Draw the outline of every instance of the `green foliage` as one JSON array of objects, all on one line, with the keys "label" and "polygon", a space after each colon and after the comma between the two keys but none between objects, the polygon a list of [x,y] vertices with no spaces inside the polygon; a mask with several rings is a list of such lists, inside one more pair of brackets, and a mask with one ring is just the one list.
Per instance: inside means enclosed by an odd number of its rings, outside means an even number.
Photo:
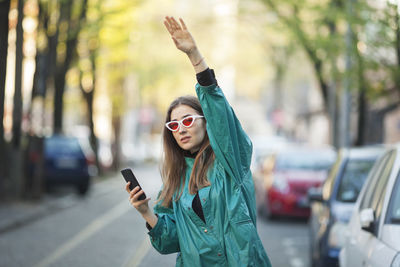
[{"label": "green foliage", "polygon": [[[395,37],[399,34],[399,15],[398,6],[393,1],[379,2],[362,0],[358,1],[348,1],[332,0],[328,1],[306,0],[299,1],[291,0],[260,0],[268,9],[275,13],[281,23],[285,25],[290,32],[289,36],[305,50],[309,57],[311,63],[315,66],[321,65],[320,74],[323,80],[327,84],[334,80],[342,80],[345,75],[350,75],[355,90],[366,90],[372,100],[380,97],[393,96],[389,91],[400,90],[399,77],[399,54],[395,51],[399,44]],[[346,33],[349,24],[353,35],[353,41],[352,55],[347,55],[345,44]],[[346,71],[343,61],[346,55],[352,58],[352,69]]]}]

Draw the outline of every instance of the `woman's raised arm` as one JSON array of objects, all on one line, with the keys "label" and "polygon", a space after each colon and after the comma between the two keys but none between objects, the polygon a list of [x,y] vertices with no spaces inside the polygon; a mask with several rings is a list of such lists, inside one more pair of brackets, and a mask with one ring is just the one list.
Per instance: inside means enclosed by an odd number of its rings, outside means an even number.
[{"label": "woman's raised arm", "polygon": [[201,72],[207,69],[208,67],[203,56],[201,54],[198,48],[194,39],[188,30],[184,22],[181,18],[179,19],[180,23],[177,22],[174,17],[165,16],[164,25],[165,25],[173,40],[177,48],[186,54],[189,58],[195,70],[196,74]]}]

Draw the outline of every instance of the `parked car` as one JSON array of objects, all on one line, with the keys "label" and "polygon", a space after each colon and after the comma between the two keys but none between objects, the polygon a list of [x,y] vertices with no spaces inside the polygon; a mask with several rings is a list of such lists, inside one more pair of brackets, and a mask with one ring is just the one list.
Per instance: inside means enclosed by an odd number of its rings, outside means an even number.
[{"label": "parked car", "polygon": [[344,244],[339,256],[340,266],[345,267],[370,266],[373,267],[399,267],[400,265],[400,168],[400,144],[397,147],[389,149],[374,165],[361,192],[357,201],[349,223],[346,229]]},{"label": "parked car", "polygon": [[[55,135],[44,138],[43,147],[43,181],[47,188],[48,187],[57,185],[72,185],[76,187],[79,194],[83,195],[88,191],[90,184],[91,176],[95,175],[96,171],[94,154],[87,143],[75,137],[60,135]],[[37,151],[33,151],[30,156],[31,173],[35,169],[40,162],[40,158]]]},{"label": "parked car", "polygon": [[309,222],[310,242],[310,261],[312,267],[326,267],[338,265],[338,255],[340,250],[344,232],[343,228],[349,221],[355,202],[367,176],[377,158],[382,155],[384,151],[384,147],[367,147],[363,148],[358,148],[342,149],[338,152],[336,161],[322,187],[317,189],[310,189],[309,196],[311,203],[311,213]]},{"label": "parked car", "polygon": [[279,216],[290,216],[307,218],[310,213],[309,203],[308,201],[307,192],[310,187],[318,187],[326,179],[328,171],[335,159],[335,152],[331,149],[317,149],[306,147],[287,148],[272,155],[264,159],[262,175],[262,179],[256,182],[256,189],[259,213],[269,219]]},{"label": "parked car", "polygon": [[253,145],[253,149],[251,165],[251,169],[253,173],[261,172],[262,168],[263,160],[268,157],[280,150],[285,149],[285,147],[290,146],[290,142],[285,138],[281,136],[275,136],[271,135],[267,136],[261,135],[251,136],[251,140]]}]

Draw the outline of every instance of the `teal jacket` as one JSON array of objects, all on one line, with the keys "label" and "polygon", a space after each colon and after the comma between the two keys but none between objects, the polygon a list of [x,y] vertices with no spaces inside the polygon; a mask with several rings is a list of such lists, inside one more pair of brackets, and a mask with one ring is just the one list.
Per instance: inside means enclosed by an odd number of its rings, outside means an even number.
[{"label": "teal jacket", "polygon": [[158,217],[158,222],[149,233],[150,239],[154,248],[162,254],[166,254],[178,252],[176,266],[189,266],[194,267],[207,266],[271,266],[270,262],[256,230],[256,209],[254,185],[250,169],[252,146],[251,141],[243,130],[238,120],[220,88],[216,84],[205,87],[197,84],[196,89],[206,120],[207,132],[216,157],[213,166],[209,168],[208,177],[211,186],[205,187],[199,190],[199,195],[206,223],[192,210],[192,203],[195,196],[190,194],[188,189],[189,179],[194,162],[194,158],[185,158],[187,166],[185,183],[182,195],[178,201],[173,201],[172,208],[166,208],[158,204],[153,208]]}]

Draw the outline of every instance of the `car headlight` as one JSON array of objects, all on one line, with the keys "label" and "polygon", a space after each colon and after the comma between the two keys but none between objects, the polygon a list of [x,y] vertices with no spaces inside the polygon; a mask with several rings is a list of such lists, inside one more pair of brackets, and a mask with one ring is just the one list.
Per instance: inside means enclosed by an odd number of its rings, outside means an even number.
[{"label": "car headlight", "polygon": [[345,237],[346,229],[347,225],[344,223],[340,221],[336,221],[332,226],[329,233],[328,240],[328,245],[331,247],[336,248],[340,248],[344,245],[345,241]]},{"label": "car headlight", "polygon": [[391,264],[391,267],[400,267],[400,253],[397,253],[397,254]]}]

